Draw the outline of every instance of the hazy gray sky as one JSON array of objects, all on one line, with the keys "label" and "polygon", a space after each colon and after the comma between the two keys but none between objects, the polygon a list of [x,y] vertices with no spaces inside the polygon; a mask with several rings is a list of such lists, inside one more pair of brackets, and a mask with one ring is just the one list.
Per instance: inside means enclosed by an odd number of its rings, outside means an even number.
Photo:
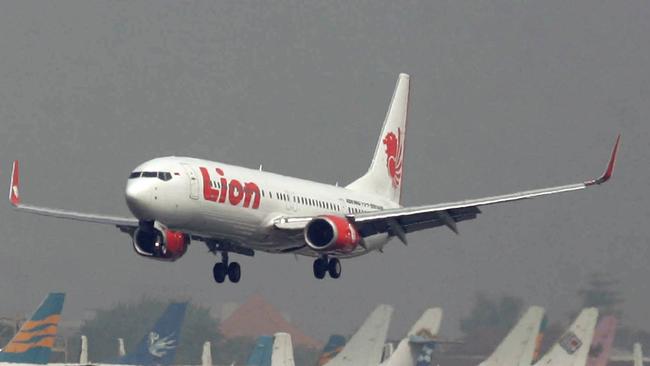
[{"label": "hazy gray sky", "polygon": [[444,307],[443,333],[457,336],[458,320],[468,313],[475,292],[510,293],[547,308],[552,321],[563,320],[577,305],[575,294],[593,271],[607,272],[619,280],[626,300],[624,322],[650,328],[649,301],[650,168],[650,2],[578,0],[386,1],[268,1],[23,1],[4,1],[0,7],[0,147],[2,188],[8,186],[11,159],[22,160],[22,196],[27,201],[43,205],[110,214],[129,215],[122,196],[127,174],[139,163],[160,155],[189,155],[253,167],[263,164],[266,170],[332,183],[352,181],[367,168],[398,72],[412,74],[412,96],[406,155],[404,202],[408,205],[477,197],[584,180],[602,172],[616,134],[623,133],[619,164],[611,184],[591,190],[485,209],[476,221],[461,223],[459,237],[442,228],[412,235],[408,248],[395,241],[382,253],[345,261],[340,281],[313,279],[310,259],[264,254],[242,259],[243,275],[241,284],[214,285],[210,270],[215,260],[199,242],[178,263],[161,263],[140,258],[131,249],[130,238],[111,227],[56,220],[12,212],[8,204],[0,205],[0,315],[30,311],[48,290],[67,291],[66,318],[80,319],[82,310],[139,298],[143,294],[166,297],[191,297],[195,302],[218,309],[222,302],[241,301],[259,291],[309,333],[323,340],[331,332],[350,332],[379,301],[397,306],[391,336],[400,336],[426,306]]}]

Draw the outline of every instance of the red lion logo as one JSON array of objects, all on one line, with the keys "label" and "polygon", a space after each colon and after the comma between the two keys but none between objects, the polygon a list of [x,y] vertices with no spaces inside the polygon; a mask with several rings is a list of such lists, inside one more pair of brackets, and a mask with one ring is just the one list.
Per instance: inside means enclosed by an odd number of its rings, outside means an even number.
[{"label": "red lion logo", "polygon": [[383,144],[387,146],[385,151],[387,158],[386,164],[387,162],[388,173],[392,180],[393,187],[397,188],[400,184],[402,176],[403,156],[403,144],[400,127],[397,131],[397,136],[392,132],[387,133],[383,140]]}]

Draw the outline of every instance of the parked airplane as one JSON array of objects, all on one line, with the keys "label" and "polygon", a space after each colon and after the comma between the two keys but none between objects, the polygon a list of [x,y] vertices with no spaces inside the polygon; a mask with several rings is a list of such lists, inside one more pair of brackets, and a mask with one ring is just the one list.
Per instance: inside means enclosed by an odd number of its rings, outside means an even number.
[{"label": "parked airplane", "polygon": [[587,366],[607,366],[611,353],[615,335],[616,334],[617,320],[615,316],[610,315],[602,317],[597,324],[591,346],[588,355]]},{"label": "parked airplane", "polygon": [[408,332],[405,338],[401,340],[396,348],[389,358],[380,366],[431,366],[432,354],[440,327],[442,318],[442,309],[438,308],[430,308],[425,311]]},{"label": "parked airplane", "polygon": [[257,337],[256,343],[253,350],[250,355],[246,363],[246,366],[270,366],[273,352],[274,336],[265,336]]},{"label": "parked airplane", "polygon": [[204,242],[212,253],[221,253],[221,260],[213,268],[213,278],[219,283],[229,280],[236,283],[242,278],[240,264],[229,261],[229,252],[253,257],[256,250],[274,253],[289,253],[314,257],[313,270],[315,278],[339,278],[341,274],[340,258],[359,256],[382,248],[394,236],[406,245],[408,232],[444,226],[457,233],[457,223],[476,218],[481,211],[480,207],[583,189],[606,182],[612,176],[619,139],[617,139],[605,172],[599,178],[579,183],[489,197],[428,205],[405,207],[400,204],[404,172],[404,155],[409,93],[409,75],[400,73],[369,170],[365,174],[345,187],[340,187],[217,162],[185,157],[162,157],[145,162],[132,171],[127,181],[125,194],[127,205],[135,218],[82,213],[23,204],[19,192],[19,163],[14,161],[9,201],[16,209],[30,213],[88,222],[114,225],[131,236],[136,253],[147,258],[173,262],[183,256],[192,240]]},{"label": "parked airplane", "polygon": [[316,366],[323,366],[337,355],[342,350],[346,343],[346,338],[341,335],[336,335],[331,335],[323,349]]},{"label": "parked airplane", "polygon": [[14,363],[27,364],[47,364],[49,360],[55,341],[61,316],[60,316],[65,298],[65,293],[50,293],[44,300],[30,319],[23,323],[19,330],[0,353],[0,364]]},{"label": "parked airplane", "polygon": [[327,366],[348,366],[379,365],[383,348],[385,343],[389,325],[393,310],[392,306],[386,305],[379,305],[368,317],[363,324],[342,349],[335,357],[325,364]]},{"label": "parked airplane", "polygon": [[[180,337],[181,330],[188,303],[170,303],[150,331],[145,334],[137,345],[135,351],[129,352],[115,360],[104,363],[92,363],[88,361],[88,349],[82,337],[82,353],[80,357],[80,365],[95,365],[99,366],[108,365],[121,366],[126,365],[149,366],[158,366],[173,365]],[[204,356],[205,354],[205,344],[204,346]]]},{"label": "parked airplane", "polygon": [[530,307],[495,350],[487,359],[479,364],[479,366],[531,366],[537,344],[538,336],[543,324],[545,310],[540,307],[535,306]]},{"label": "parked airplane", "polygon": [[274,337],[273,351],[272,354],[271,366],[295,366],[294,357],[294,353],[290,334],[286,333],[276,333]]},{"label": "parked airplane", "polygon": [[642,347],[640,343],[635,343],[633,347],[633,362],[634,366],[643,366],[644,360],[643,354]]},{"label": "parked airplane", "polygon": [[538,361],[532,366],[585,366],[587,361],[588,354],[593,336],[599,311],[595,308],[587,308],[582,311],[566,333],[562,335],[554,346]]}]

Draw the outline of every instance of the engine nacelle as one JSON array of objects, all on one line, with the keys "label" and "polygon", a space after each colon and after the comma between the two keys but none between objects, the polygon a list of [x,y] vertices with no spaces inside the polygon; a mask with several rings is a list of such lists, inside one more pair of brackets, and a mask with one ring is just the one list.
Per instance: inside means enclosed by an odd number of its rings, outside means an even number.
[{"label": "engine nacelle", "polygon": [[133,235],[133,245],[137,254],[148,258],[165,261],[175,261],[184,255],[190,242],[190,236],[183,233],[170,230],[156,221],[154,224],[143,223],[136,229]]},{"label": "engine nacelle", "polygon": [[356,248],[360,241],[361,237],[355,227],[344,217],[331,215],[317,217],[311,220],[306,226],[304,230],[304,237],[306,242],[309,247],[317,251],[329,251],[345,253],[351,252]]}]

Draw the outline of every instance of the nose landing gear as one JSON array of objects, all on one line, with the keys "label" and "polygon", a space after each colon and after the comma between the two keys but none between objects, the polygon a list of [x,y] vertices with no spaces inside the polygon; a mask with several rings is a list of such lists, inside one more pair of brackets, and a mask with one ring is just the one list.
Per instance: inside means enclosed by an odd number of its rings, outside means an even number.
[{"label": "nose landing gear", "polygon": [[314,276],[318,279],[323,279],[327,273],[331,278],[338,279],[341,275],[341,271],[342,269],[340,261],[338,258],[329,258],[329,260],[327,256],[323,256],[314,260],[313,265],[313,270]]}]

